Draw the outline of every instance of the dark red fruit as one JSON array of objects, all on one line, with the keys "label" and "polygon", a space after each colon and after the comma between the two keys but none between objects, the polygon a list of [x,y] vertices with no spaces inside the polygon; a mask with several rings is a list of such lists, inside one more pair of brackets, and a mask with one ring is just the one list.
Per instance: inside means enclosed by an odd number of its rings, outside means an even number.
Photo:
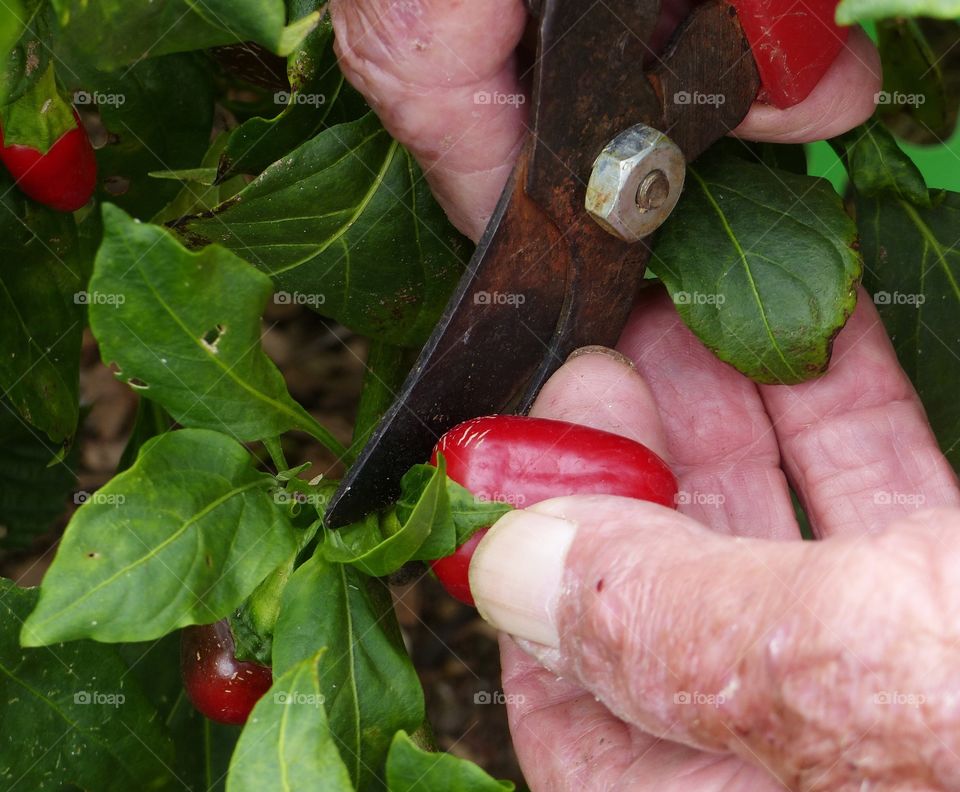
[{"label": "dark red fruit", "polygon": [[824,75],[846,43],[850,28],[838,26],[834,21],[838,0],[805,0],[801,4],[790,0],[732,0],[757,65],[762,85],[760,98],[780,108],[791,107],[806,98]]},{"label": "dark red fruit", "polygon": [[238,661],[235,656],[235,645],[228,621],[222,620],[213,624],[187,627],[181,632],[181,673],[186,691],[195,708],[209,719],[228,724],[244,724],[254,705],[272,685],[272,673],[270,668],[251,662]]},{"label": "dark red fruit", "polygon": [[[508,503],[520,509],[550,498],[576,494],[603,494],[624,496],[674,507],[677,490],[677,481],[662,459],[640,443],[615,434],[568,422],[517,416],[489,416],[468,421],[453,428],[442,437],[434,449],[430,463],[436,465],[438,452],[445,457],[449,477],[472,492],[477,498]],[[468,571],[473,551],[487,529],[481,529],[450,556],[431,562],[435,574],[451,595],[471,606],[474,602],[469,588]]]},{"label": "dark red fruit", "polygon": [[97,169],[94,151],[78,115],[74,113],[77,125],[59,137],[45,154],[31,146],[19,144],[6,146],[0,128],[0,158],[21,191],[34,200],[58,211],[72,212],[86,205],[95,190]]}]

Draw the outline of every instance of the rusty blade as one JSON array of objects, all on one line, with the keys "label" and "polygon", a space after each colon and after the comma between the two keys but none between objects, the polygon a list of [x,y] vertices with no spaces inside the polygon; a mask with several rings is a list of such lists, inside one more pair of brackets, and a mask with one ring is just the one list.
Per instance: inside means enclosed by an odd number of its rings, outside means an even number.
[{"label": "rusty blade", "polygon": [[[631,248],[593,226],[568,232],[573,237],[585,232],[613,256],[614,265],[588,290],[577,290],[585,275],[582,267],[571,261],[570,243],[523,189],[529,153],[522,154],[509,186],[468,271],[394,403],[381,421],[332,500],[326,516],[327,525],[339,527],[396,498],[400,477],[411,465],[428,460],[433,444],[452,426],[473,416],[524,409],[544,380],[575,347],[587,342],[613,343],[632,302],[631,281],[635,285],[643,273],[643,249]],[[618,311],[624,315],[611,322],[610,311]]]},{"label": "rusty blade", "polygon": [[729,116],[746,113],[758,85],[747,98],[733,99],[721,118],[665,111],[664,86],[692,74],[711,83],[744,55],[724,32],[720,73],[711,61],[709,72],[683,64],[696,63],[713,24],[740,29],[721,4],[722,14],[697,12],[705,21],[688,23],[689,42],[681,35],[670,51],[677,67],[664,62],[667,77],[648,80],[642,68],[658,5],[630,0],[610,0],[590,6],[578,0],[541,0],[541,26],[532,133],[484,235],[452,299],[399,394],[330,502],[325,523],[334,528],[354,521],[397,498],[400,478],[412,464],[426,461],[437,439],[454,424],[483,414],[527,410],[544,382],[575,348],[589,344],[615,345],[629,314],[650,252],[644,243],[629,245],[607,234],[585,214],[584,198],[592,164],[603,147],[622,130],[639,123],[663,129],[669,121],[684,140],[688,157],[728,131]]}]

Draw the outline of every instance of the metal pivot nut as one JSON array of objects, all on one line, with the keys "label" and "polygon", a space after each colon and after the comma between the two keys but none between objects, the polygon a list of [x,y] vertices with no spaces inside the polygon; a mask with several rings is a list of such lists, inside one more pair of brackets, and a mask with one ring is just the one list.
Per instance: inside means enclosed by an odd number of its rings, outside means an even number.
[{"label": "metal pivot nut", "polygon": [[586,210],[597,223],[611,234],[627,242],[636,242],[651,234],[665,221],[675,207],[683,188],[686,163],[683,153],[666,135],[646,125],[640,124],[623,131],[605,147],[594,163],[586,194]]}]

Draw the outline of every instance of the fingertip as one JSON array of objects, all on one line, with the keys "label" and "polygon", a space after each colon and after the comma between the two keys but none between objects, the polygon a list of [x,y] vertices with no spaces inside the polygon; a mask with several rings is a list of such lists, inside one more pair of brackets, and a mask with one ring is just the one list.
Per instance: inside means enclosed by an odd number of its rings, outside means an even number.
[{"label": "fingertip", "polygon": [[573,422],[627,437],[643,444],[663,458],[667,458],[667,440],[652,393],[644,380],[636,371],[632,360],[616,350],[595,346],[577,349],[567,361],[545,384],[530,412],[532,416]]}]

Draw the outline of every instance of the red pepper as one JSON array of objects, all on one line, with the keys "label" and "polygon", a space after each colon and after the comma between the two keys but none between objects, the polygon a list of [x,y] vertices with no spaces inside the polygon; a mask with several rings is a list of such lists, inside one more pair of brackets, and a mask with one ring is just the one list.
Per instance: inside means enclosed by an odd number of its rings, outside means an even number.
[{"label": "red pepper", "polygon": [[222,620],[211,625],[185,627],[181,635],[181,674],[187,694],[196,709],[209,719],[228,724],[245,724],[251,710],[272,684],[272,673],[270,668],[252,662],[238,661],[235,656],[235,645],[228,621]]},{"label": "red pepper", "polygon": [[[645,446],[622,436],[580,425],[547,419],[512,416],[491,416],[471,420],[454,427],[442,437],[434,449],[430,464],[436,465],[438,452],[443,454],[449,477],[472,492],[477,498],[508,503],[523,509],[545,499],[574,494],[603,494],[624,496],[674,507],[677,490],[676,479],[664,461]],[[470,558],[486,529],[481,529],[452,555],[431,563],[434,572],[451,595],[470,605],[474,604],[469,588],[468,573]]]},{"label": "red pepper", "polygon": [[46,153],[29,145],[17,144],[6,146],[0,128],[0,158],[14,179],[19,189],[32,199],[57,211],[72,212],[86,205],[95,190],[97,169],[94,151],[78,115],[74,112],[76,126],[63,134]]},{"label": "red pepper", "polygon": [[836,25],[834,18],[838,0],[730,0],[735,8],[757,64],[762,86],[760,97],[780,108],[786,108],[798,103],[807,97],[829,68],[845,44],[850,28]]}]

